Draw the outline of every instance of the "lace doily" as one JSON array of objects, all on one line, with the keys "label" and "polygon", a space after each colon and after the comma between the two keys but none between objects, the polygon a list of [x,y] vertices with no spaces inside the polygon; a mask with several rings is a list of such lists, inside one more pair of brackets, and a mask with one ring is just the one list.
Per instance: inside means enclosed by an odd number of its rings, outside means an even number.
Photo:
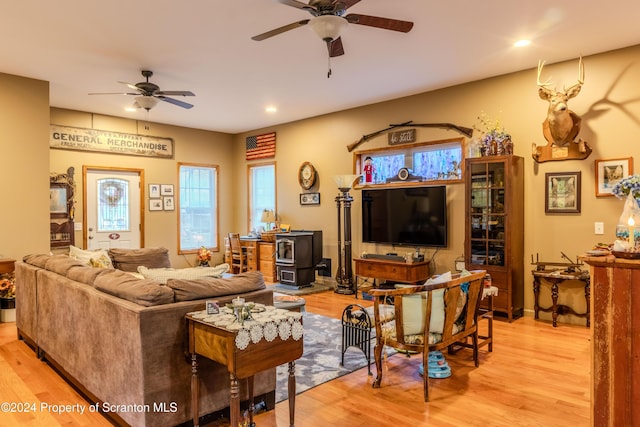
[{"label": "lace doily", "polygon": [[245,350],[251,343],[256,344],[263,339],[270,342],[279,337],[282,341],[292,339],[296,341],[302,339],[304,330],[302,322],[303,313],[290,311],[283,309],[278,309],[272,306],[266,306],[257,303],[250,319],[240,322],[236,320],[232,310],[226,307],[222,307],[219,314],[207,315],[206,310],[188,313],[194,318],[227,330],[237,332],[235,339],[235,345],[240,350]]}]

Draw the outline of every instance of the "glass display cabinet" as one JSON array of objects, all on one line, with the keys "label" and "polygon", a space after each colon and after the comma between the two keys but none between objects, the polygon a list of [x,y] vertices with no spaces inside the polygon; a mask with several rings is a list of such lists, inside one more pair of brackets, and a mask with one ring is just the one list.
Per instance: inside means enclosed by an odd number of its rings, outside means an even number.
[{"label": "glass display cabinet", "polygon": [[507,315],[509,321],[522,315],[524,303],[524,234],[523,230],[524,224],[524,161],[522,157],[508,155],[465,159],[465,191],[466,195],[465,226],[465,262],[467,269],[485,269],[492,279],[492,285],[498,287],[498,296],[494,298],[494,311],[501,312]]}]

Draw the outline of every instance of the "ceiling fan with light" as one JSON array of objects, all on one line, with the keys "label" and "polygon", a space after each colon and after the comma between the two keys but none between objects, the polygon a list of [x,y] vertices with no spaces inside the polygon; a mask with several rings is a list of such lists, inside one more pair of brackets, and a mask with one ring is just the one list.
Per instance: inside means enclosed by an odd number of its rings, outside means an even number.
[{"label": "ceiling fan with light", "polygon": [[160,100],[189,110],[193,105],[167,96],[196,96],[192,91],[164,91],[160,90],[159,86],[153,83],[149,82],[149,78],[153,75],[153,72],[148,70],[142,70],[141,73],[146,79],[146,81],[134,84],[123,82],[117,82],[127,86],[136,92],[99,93],[90,93],[90,95],[132,95],[136,96],[133,106],[137,108],[142,108],[148,111],[152,109]]},{"label": "ceiling fan with light", "polygon": [[350,24],[356,24],[407,33],[413,28],[413,22],[354,13],[346,14],[346,10],[361,0],[309,0],[308,4],[303,3],[296,0],[277,0],[279,3],[308,11],[313,17],[309,19],[298,21],[252,37],[253,40],[260,41],[309,24],[312,29],[327,45],[330,58],[345,54],[341,38],[342,31]]}]

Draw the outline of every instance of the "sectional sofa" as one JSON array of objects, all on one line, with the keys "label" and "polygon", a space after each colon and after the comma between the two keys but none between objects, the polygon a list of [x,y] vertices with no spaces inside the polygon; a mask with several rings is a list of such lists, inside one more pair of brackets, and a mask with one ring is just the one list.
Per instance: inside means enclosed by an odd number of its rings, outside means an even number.
[{"label": "sectional sofa", "polygon": [[[246,300],[271,305],[273,301],[272,291],[265,286],[260,272],[250,272],[234,276],[191,278],[167,278],[167,269],[147,267],[146,273],[162,273],[158,278],[150,278],[109,267],[91,267],[85,262],[66,255],[29,255],[16,264],[16,323],[19,337],[31,345],[42,359],[50,364],[85,395],[91,403],[117,424],[136,426],[172,426],[187,422],[191,419],[190,361],[186,352],[185,313],[204,309],[206,299],[217,299],[221,305],[240,294]],[[229,376],[225,368],[200,357],[200,414],[207,414],[223,410],[229,406]],[[255,402],[263,401],[268,409],[274,408],[275,399],[275,368],[255,376]],[[119,255],[122,261],[113,264],[131,270],[140,262],[141,249],[127,259],[127,252],[111,253],[114,261]],[[241,382],[241,400],[246,400],[248,396],[246,382]],[[142,259],[149,258],[149,253],[142,252]],[[157,253],[150,257],[158,260]]]}]

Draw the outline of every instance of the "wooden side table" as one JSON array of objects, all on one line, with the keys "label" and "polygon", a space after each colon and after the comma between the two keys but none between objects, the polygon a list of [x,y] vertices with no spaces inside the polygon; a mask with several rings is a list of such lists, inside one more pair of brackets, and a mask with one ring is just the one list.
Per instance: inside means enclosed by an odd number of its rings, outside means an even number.
[{"label": "wooden side table", "polygon": [[288,363],[288,391],[290,427],[294,427],[295,411],[295,360],[301,357],[303,352],[303,338],[295,339],[290,336],[283,340],[279,335],[270,341],[264,338],[255,343],[252,337],[246,348],[240,349],[237,344],[238,331],[230,330],[194,317],[192,312],[186,316],[188,339],[188,350],[191,355],[192,367],[192,377],[191,381],[193,422],[194,426],[199,426],[199,385],[197,356],[203,356],[227,367],[230,377],[230,419],[232,427],[238,427],[240,420],[240,396],[239,379],[248,379],[250,426],[255,426],[253,420],[254,408],[253,399],[254,377],[256,373]]},{"label": "wooden side table", "polygon": [[[539,311],[548,312],[552,312],[552,319],[553,327],[557,327],[557,318],[559,314],[571,313],[577,316],[586,318],[586,326],[590,328],[590,277],[588,271],[565,272],[560,270],[550,271],[544,271],[534,270],[532,273],[534,277],[533,286],[535,319],[539,319]],[[559,286],[568,281],[574,280],[584,282],[584,288],[586,304],[586,313],[577,313],[570,307],[566,305],[558,304]],[[545,308],[539,307],[539,292],[542,279],[551,283],[552,306]]]}]

